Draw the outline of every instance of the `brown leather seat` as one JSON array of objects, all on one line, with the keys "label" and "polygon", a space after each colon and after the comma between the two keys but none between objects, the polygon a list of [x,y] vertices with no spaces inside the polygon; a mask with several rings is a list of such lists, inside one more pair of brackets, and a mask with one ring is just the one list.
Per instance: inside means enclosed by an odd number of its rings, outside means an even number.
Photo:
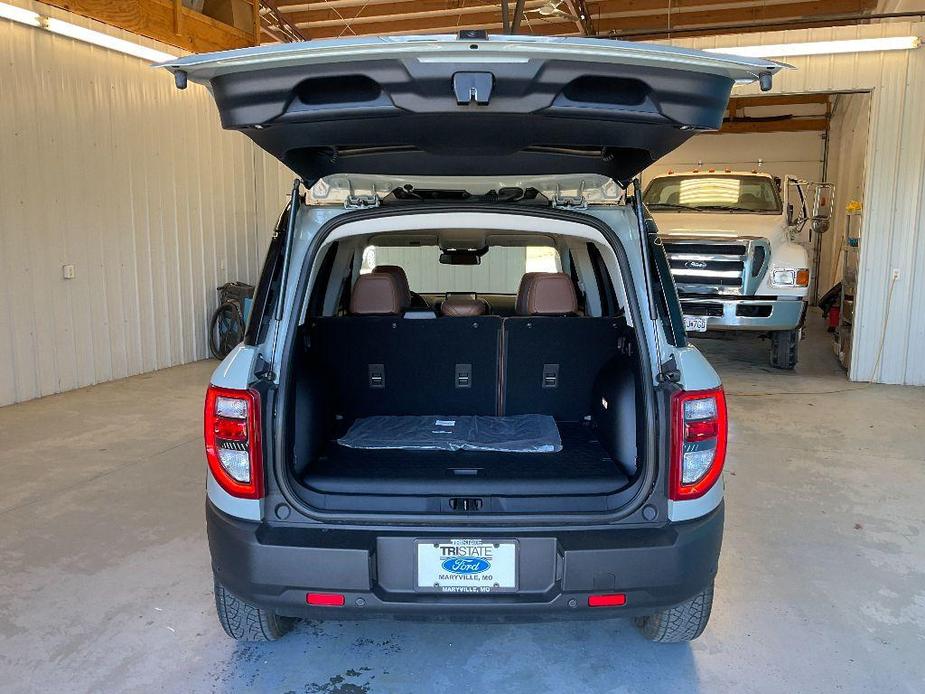
[{"label": "brown leather seat", "polygon": [[485,315],[488,311],[488,304],[482,299],[474,299],[466,297],[448,297],[440,304],[440,311],[441,315],[449,317],[472,317]]},{"label": "brown leather seat", "polygon": [[401,315],[403,308],[402,301],[403,297],[402,288],[393,275],[384,273],[361,274],[354,285],[350,300],[349,310],[352,315]]},{"label": "brown leather seat", "polygon": [[386,274],[391,276],[396,280],[399,290],[399,294],[402,310],[408,309],[411,305],[412,297],[409,284],[406,273],[401,266],[393,265],[378,265],[372,270],[372,274]]},{"label": "brown leather seat", "polygon": [[517,315],[526,316],[538,315],[543,316],[560,316],[577,314],[578,309],[577,294],[571,278],[566,273],[526,273],[521,280],[515,307]]}]

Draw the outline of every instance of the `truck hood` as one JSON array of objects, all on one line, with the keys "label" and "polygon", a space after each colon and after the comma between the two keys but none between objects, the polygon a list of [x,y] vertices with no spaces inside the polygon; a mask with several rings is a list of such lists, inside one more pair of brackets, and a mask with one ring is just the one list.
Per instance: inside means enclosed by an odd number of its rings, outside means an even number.
[{"label": "truck hood", "polygon": [[175,75],[179,88],[189,80],[206,86],[215,98],[224,128],[243,132],[311,184],[330,174],[346,173],[394,176],[544,176],[562,174],[599,174],[624,183],[697,132],[720,127],[732,86],[775,74],[785,65],[768,60],[617,41],[552,37],[495,37],[476,39],[447,36],[411,36],[407,37],[363,37],[257,47],[220,53],[189,56],[161,64]]},{"label": "truck hood", "polygon": [[782,214],[713,213],[681,212],[668,211],[650,212],[658,227],[659,235],[671,237],[738,238],[766,238],[778,235],[784,229],[784,218]]}]

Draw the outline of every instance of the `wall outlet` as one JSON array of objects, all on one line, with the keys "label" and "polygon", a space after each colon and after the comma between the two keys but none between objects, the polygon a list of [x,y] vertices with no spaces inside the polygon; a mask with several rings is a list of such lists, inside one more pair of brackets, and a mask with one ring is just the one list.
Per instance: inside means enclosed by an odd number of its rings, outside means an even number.
[{"label": "wall outlet", "polygon": [[892,280],[898,280],[900,277],[900,269],[898,268],[893,268],[892,271]]},{"label": "wall outlet", "polygon": [[62,273],[64,279],[74,279],[76,276],[76,272],[75,265],[71,264],[66,264],[62,266]]}]

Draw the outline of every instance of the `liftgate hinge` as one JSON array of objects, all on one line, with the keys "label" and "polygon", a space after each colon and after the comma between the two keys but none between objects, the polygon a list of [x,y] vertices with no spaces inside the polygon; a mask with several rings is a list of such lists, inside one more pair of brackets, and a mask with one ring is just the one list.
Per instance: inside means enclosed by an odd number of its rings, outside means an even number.
[{"label": "liftgate hinge", "polygon": [[588,204],[586,199],[583,195],[573,196],[564,196],[556,194],[553,198],[551,204],[552,207],[558,209],[583,210],[587,208]]},{"label": "liftgate hinge", "polygon": [[344,205],[345,209],[370,209],[379,207],[380,203],[379,197],[375,194],[368,195],[348,195],[345,200]]}]

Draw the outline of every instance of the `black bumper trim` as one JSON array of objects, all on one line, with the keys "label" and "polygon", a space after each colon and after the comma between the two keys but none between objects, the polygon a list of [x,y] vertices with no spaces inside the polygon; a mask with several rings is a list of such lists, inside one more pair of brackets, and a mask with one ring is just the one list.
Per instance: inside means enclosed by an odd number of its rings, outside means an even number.
[{"label": "black bumper trim", "polygon": [[[724,510],[722,505],[702,518],[652,529],[572,530],[494,533],[460,532],[459,536],[517,538],[521,548],[519,557],[520,589],[516,594],[479,595],[415,593],[413,589],[413,539],[438,535],[420,531],[350,530],[282,527],[240,520],[224,514],[207,501],[207,526],[213,569],[219,582],[244,601],[287,616],[346,619],[389,615],[416,618],[482,616],[541,618],[617,617],[648,614],[685,601],[707,587],[715,576],[722,539]],[[308,591],[344,593],[345,607],[309,607],[304,600]],[[589,593],[626,593],[626,606],[608,609],[586,607]]]}]

